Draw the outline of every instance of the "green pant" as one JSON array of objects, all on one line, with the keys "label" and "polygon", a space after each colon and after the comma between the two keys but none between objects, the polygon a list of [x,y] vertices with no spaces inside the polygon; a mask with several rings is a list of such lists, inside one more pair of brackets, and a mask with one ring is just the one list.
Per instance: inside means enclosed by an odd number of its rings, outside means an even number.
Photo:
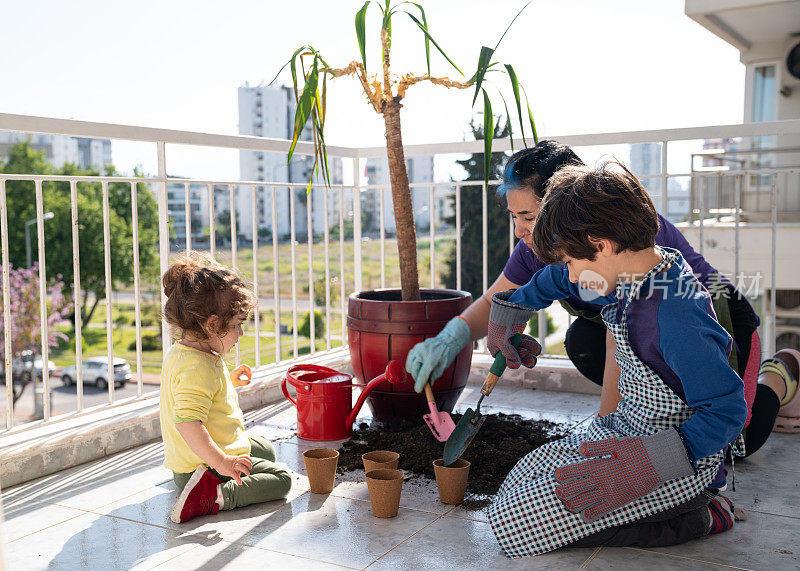
[{"label": "green pant", "polygon": [[[254,436],[250,437],[251,449],[252,469],[250,475],[241,477],[242,485],[238,485],[232,478],[223,476],[212,470],[223,482],[221,487],[224,501],[223,510],[228,510],[253,504],[275,500],[286,497],[290,491],[292,480],[291,473],[285,465],[277,463],[274,447],[266,438]],[[182,490],[190,479],[193,473],[174,473],[174,483]]]}]

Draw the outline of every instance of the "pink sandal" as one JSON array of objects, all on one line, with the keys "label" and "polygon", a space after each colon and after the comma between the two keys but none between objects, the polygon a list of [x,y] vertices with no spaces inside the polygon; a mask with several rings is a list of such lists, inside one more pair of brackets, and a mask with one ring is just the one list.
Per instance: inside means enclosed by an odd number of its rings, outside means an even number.
[{"label": "pink sandal", "polygon": [[759,372],[766,371],[775,372],[782,377],[786,385],[787,395],[782,402],[773,428],[774,432],[793,433],[800,432],[800,390],[798,390],[798,379],[800,375],[800,352],[792,349],[782,349],[775,354],[785,358],[789,356],[788,363],[775,357],[762,362]]}]

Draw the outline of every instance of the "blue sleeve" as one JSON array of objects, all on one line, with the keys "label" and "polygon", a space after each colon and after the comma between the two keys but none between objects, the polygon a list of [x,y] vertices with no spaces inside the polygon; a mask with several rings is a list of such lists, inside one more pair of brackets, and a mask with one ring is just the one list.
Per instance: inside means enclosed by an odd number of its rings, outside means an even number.
[{"label": "blue sleeve", "polygon": [[591,291],[581,288],[569,280],[568,266],[561,264],[550,264],[536,272],[528,283],[515,291],[508,300],[511,302],[526,306],[537,310],[549,307],[553,301],[564,299],[570,296],[574,296],[587,301],[604,305],[616,302],[614,294],[602,297]]},{"label": "blue sleeve", "polygon": [[682,435],[690,455],[694,461],[720,451],[737,437],[744,425],[747,413],[743,381],[728,364],[728,351],[732,344],[730,336],[706,309],[707,301],[705,295],[699,294],[689,299],[669,295],[660,305],[657,318],[660,333],[659,346],[664,360],[680,380],[687,404],[695,410],[694,415],[678,428]]}]

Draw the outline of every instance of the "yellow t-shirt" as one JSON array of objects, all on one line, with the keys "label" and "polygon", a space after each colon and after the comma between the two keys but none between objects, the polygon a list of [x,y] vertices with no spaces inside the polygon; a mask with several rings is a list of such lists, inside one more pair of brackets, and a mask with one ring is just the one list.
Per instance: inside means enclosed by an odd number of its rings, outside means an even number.
[{"label": "yellow t-shirt", "polygon": [[176,422],[199,421],[205,426],[213,441],[228,455],[250,454],[250,442],[244,430],[243,416],[226,364],[220,356],[207,353],[175,342],[166,352],[162,368],[160,396],[160,419],[165,452],[164,466],[176,473],[191,473],[204,462],[191,450],[176,428]]}]

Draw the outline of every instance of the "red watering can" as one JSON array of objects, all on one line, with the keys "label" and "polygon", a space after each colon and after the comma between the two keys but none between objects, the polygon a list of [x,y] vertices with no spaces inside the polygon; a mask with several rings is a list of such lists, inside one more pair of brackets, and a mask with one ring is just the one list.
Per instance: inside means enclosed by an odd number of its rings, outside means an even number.
[{"label": "red watering can", "polygon": [[[352,434],[352,426],[358,413],[369,393],[386,380],[393,384],[404,382],[406,373],[400,361],[392,360],[388,364],[385,372],[373,379],[365,386],[352,383],[353,376],[320,365],[297,365],[290,368],[283,380],[281,386],[284,396],[297,408],[297,424],[298,436],[303,439],[317,441],[328,441],[349,438]],[[356,403],[352,406],[352,387],[363,388]],[[296,388],[296,398],[292,397],[287,388],[287,382]]]}]

